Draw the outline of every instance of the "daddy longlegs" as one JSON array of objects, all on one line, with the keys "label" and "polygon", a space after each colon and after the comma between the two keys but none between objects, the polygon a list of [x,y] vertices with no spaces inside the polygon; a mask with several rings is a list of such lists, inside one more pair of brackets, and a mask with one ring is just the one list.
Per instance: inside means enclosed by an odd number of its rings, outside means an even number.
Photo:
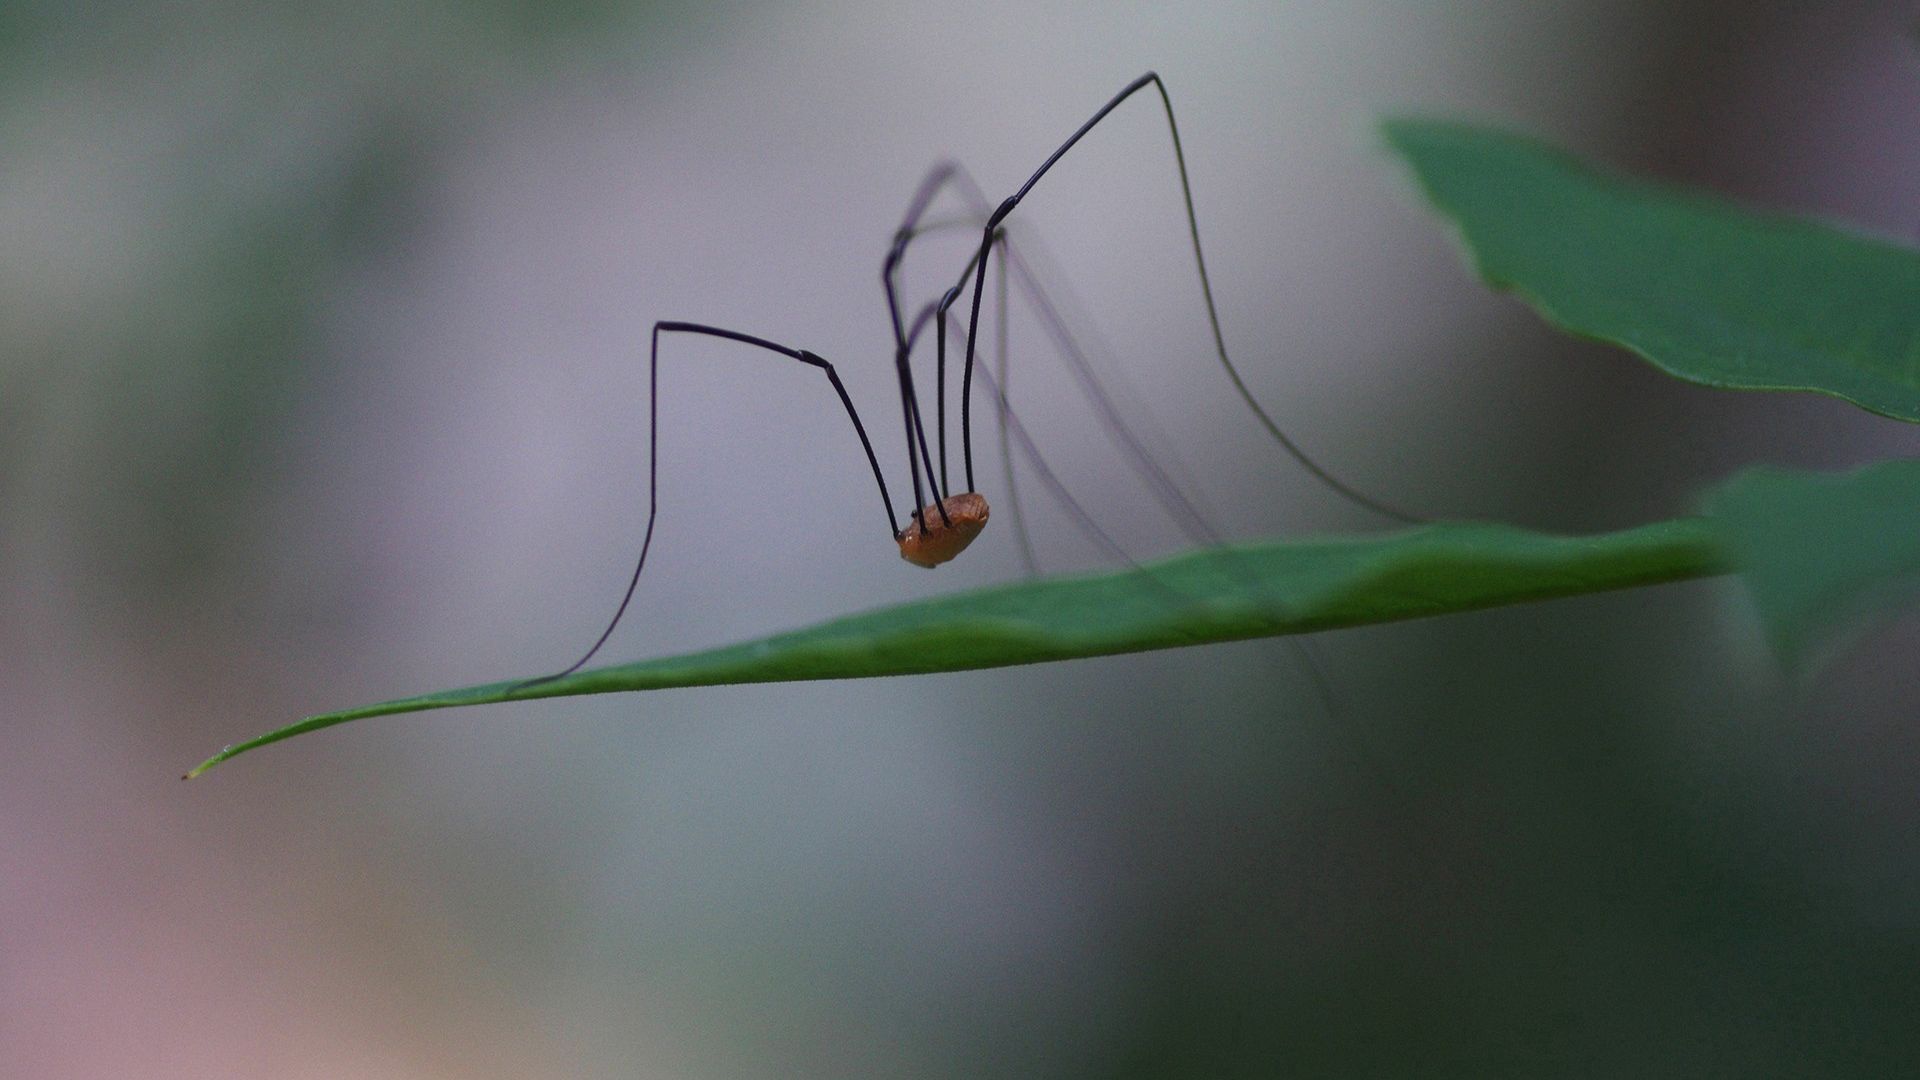
[{"label": "daddy longlegs", "polygon": [[[1116,108],[1148,85],[1158,91],[1171,138],[1201,290],[1218,360],[1242,401],[1286,454],[1338,495],[1383,517],[1405,524],[1423,520],[1365,495],[1324,468],[1284,433],[1253,395],[1228,354],[1204,257],[1187,167],[1170,98],[1161,77],[1150,71],[1129,83],[1056,148],[1016,192],[992,208],[968,174],[956,164],[936,165],[919,187],[884,259],[881,276],[891,324],[914,509],[904,526],[899,526],[886,478],[858,410],[831,362],[815,353],[735,330],[688,321],[662,320],[652,327],[649,361],[649,461],[647,522],[636,567],[611,620],[589,649],[565,669],[513,685],[512,693],[555,681],[582,669],[604,646],[630,606],[646,564],[657,522],[659,346],[662,334],[689,334],[729,340],[779,355],[822,371],[846,412],[863,449],[883,503],[889,534],[904,560],[931,569],[960,555],[985,528],[990,508],[976,486],[972,434],[972,386],[977,375],[994,394],[1010,497],[1013,471],[1006,443],[1011,437],[1042,482],[1087,534],[1114,556],[1127,557],[1052,473],[1004,393],[1007,271],[1010,266],[1084,392],[1153,495],[1195,541],[1218,547],[1221,537],[1123,423],[1042,286],[1008,238],[1006,220],[1055,164]],[[903,320],[897,281],[900,265],[914,239],[942,226],[924,220],[936,197],[949,189],[970,203],[975,214],[959,223],[980,227],[981,241],[950,289]],[[955,493],[949,484],[946,361],[950,336],[963,351],[958,422],[965,489]],[[935,343],[937,471],[909,360],[930,323]],[[975,364],[983,297],[990,263],[997,266],[1000,379]],[[951,307],[971,294],[964,332],[948,315]],[[1016,515],[1016,532],[1028,568],[1035,566],[1029,541]]]}]

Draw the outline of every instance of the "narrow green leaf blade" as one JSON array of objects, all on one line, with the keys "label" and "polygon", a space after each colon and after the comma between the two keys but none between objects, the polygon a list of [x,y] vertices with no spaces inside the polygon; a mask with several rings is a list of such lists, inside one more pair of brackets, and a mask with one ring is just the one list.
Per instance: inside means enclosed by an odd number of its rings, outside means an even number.
[{"label": "narrow green leaf blade", "polygon": [[1743,472],[1710,494],[1704,507],[1720,527],[1772,643],[1790,670],[1809,671],[1818,653],[1839,646],[1847,630],[1863,618],[1911,600],[1920,588],[1920,460],[1887,461],[1844,474],[1819,474],[1763,468]]},{"label": "narrow green leaf blade", "polygon": [[1378,538],[1263,543],[1193,551],[1135,570],[1042,579],[898,605],[743,644],[587,671],[511,694],[512,683],[495,683],[323,714],[223,750],[188,774],[193,776],[247,750],[352,720],[448,707],[570,695],[724,684],[883,676],[975,669],[1134,652],[1407,619],[1722,573],[1725,560],[1710,528],[1698,519],[1681,519],[1600,536],[1562,538],[1495,524],[1443,523]]},{"label": "narrow green leaf blade", "polygon": [[1559,328],[1626,347],[1676,377],[1720,388],[1813,391],[1837,396],[1891,418],[1920,421],[1920,253],[1807,220],[1747,210],[1717,199],[1601,172],[1531,140],[1459,124],[1396,119],[1383,125],[1386,142],[1409,163],[1431,203],[1456,224],[1479,275],[1492,287],[1513,290]]}]

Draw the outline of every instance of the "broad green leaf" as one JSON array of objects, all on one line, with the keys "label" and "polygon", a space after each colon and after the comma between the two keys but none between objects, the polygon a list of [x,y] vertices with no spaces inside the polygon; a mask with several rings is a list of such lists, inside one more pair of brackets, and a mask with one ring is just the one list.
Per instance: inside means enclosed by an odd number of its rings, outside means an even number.
[{"label": "broad green leaf", "polygon": [[1725,561],[1709,527],[1697,519],[1681,519],[1595,537],[1559,537],[1493,524],[1443,523],[1377,538],[1265,543],[1193,551],[1135,570],[1049,578],[929,599],[829,621],[807,629],[722,648],[586,671],[513,694],[514,683],[494,683],[319,715],[224,750],[195,769],[190,777],[249,749],[356,719],[449,707],[558,696],[723,684],[866,677],[964,670],[1135,652],[1399,620],[1723,573]]},{"label": "broad green leaf", "polygon": [[1815,474],[1765,468],[1744,472],[1711,494],[1704,505],[1719,526],[1774,647],[1791,669],[1804,669],[1824,646],[1837,646],[1845,631],[1864,617],[1911,599],[1920,588],[1920,460],[1888,461],[1843,474]]},{"label": "broad green leaf", "polygon": [[1430,201],[1456,224],[1480,276],[1495,288],[1514,290],[1554,325],[1626,347],[1674,376],[1721,388],[1813,391],[1834,395],[1891,418],[1920,421],[1920,253],[1811,221],[1747,210],[1717,199],[1598,171],[1533,141],[1459,124],[1396,119],[1383,126],[1387,142],[1409,163]]}]

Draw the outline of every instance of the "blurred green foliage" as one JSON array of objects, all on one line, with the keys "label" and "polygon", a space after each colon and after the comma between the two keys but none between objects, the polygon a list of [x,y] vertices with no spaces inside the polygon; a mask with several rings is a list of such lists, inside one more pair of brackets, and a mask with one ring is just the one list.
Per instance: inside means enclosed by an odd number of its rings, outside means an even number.
[{"label": "blurred green foliage", "polygon": [[[643,31],[663,8],[596,2],[334,2],[293,12],[242,4],[66,5],[28,1],[0,6],[0,166],[27,234],[9,246],[22,286],[0,294],[0,328],[10,345],[0,363],[9,408],[64,422],[0,446],[0,483],[34,465],[39,481],[15,490],[17,509],[59,503],[78,544],[96,554],[90,577],[96,605],[138,596],[169,605],[202,606],[244,578],[212,570],[248,557],[247,525],[273,487],[299,396],[296,381],[326,378],[313,340],[330,286],[402,243],[416,214],[410,200],[440,141],[515,82],[553,62],[576,37],[606,31],[614,19]],[[108,488],[78,504],[58,494],[81,478]]]},{"label": "blurred green foliage", "polygon": [[1670,374],[1709,386],[1734,389],[1807,390],[1830,394],[1899,420],[1920,418],[1920,252],[1810,221],[1742,209],[1723,199],[1603,173],[1530,140],[1462,124],[1395,120],[1382,129],[1390,145],[1409,163],[1429,200],[1455,224],[1480,276],[1495,288],[1514,290],[1557,327],[1627,347]]}]

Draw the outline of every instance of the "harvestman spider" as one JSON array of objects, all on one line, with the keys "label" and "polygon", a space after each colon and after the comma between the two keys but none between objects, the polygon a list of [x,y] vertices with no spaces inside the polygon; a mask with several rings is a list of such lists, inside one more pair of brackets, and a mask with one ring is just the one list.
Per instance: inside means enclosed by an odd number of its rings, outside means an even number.
[{"label": "harvestman spider", "polygon": [[[907,526],[900,528],[880,463],[857,410],[832,363],[814,353],[738,331],[686,321],[657,321],[651,333],[649,380],[649,493],[647,525],[635,569],[612,619],[588,651],[562,671],[516,684],[515,691],[557,680],[584,667],[609,639],[631,602],[644,569],[657,518],[659,344],[662,333],[703,335],[751,345],[821,370],[844,406],[874,475],[887,518],[887,528],[905,560],[930,569],[956,557],[978,536],[988,520],[988,501],[976,491],[971,433],[971,395],[986,274],[995,248],[1002,250],[1000,315],[1004,331],[1006,264],[1012,263],[1082,385],[1093,398],[1110,433],[1124,443],[1156,498],[1190,530],[1219,543],[1204,519],[1118,420],[1080,351],[1065,334],[1058,315],[1008,241],[1003,222],[1059,160],[1121,103],[1150,84],[1158,91],[1169,126],[1198,274],[1217,356],[1238,394],[1272,437],[1301,466],[1341,496],[1380,515],[1405,523],[1421,520],[1368,497],[1325,470],[1285,434],[1254,397],[1228,356],[1202,251],[1187,168],[1170,99],[1159,75],[1148,71],[1111,98],[1054,151],[1015,193],[991,210],[970,177],[955,164],[939,165],[924,179],[892,241],[881,272],[894,337],[895,359],[914,502]],[[903,323],[896,273],[912,239],[932,229],[921,221],[936,195],[952,185],[984,214],[981,242],[951,289]],[[1113,553],[1119,551],[1051,473],[1008,406],[1001,385],[979,369],[996,395],[1003,441],[1010,430],[1042,480],[1082,525]],[[965,491],[952,492],[947,478],[946,345],[950,332],[964,345],[959,418]],[[940,466],[936,473],[910,365],[913,347],[931,319],[936,345],[936,424]],[[964,334],[948,321],[948,311],[964,294],[971,277],[971,305]]]}]

